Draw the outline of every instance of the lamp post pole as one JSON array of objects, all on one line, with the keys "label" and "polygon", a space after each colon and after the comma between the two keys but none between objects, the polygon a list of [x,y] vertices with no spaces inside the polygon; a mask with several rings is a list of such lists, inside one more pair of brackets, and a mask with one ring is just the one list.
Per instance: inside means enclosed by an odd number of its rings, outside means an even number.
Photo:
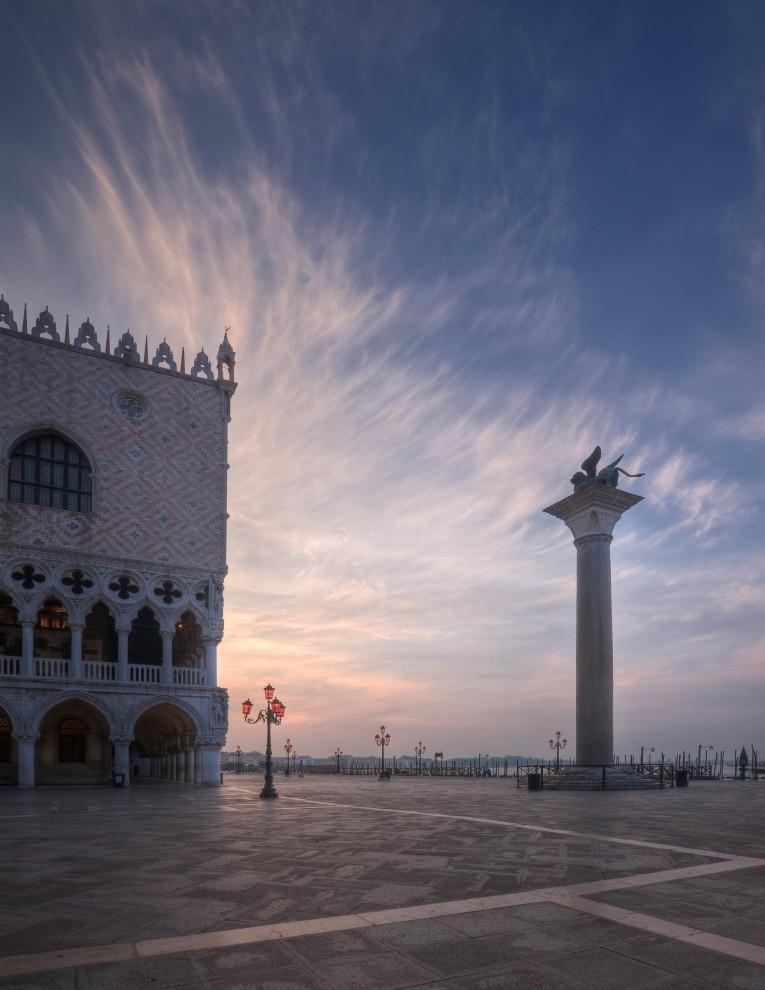
[{"label": "lamp post pole", "polygon": [[561,733],[559,730],[555,735],[555,740],[551,739],[549,741],[550,748],[556,751],[555,766],[556,772],[560,769],[560,750],[565,748],[567,744],[567,739],[563,738],[561,741]]},{"label": "lamp post pole", "polygon": [[254,724],[265,721],[267,732],[265,782],[259,797],[264,799],[277,798],[278,794],[274,786],[273,781],[271,736],[271,724],[279,725],[284,717],[286,708],[274,695],[274,689],[269,683],[264,690],[266,702],[266,708],[260,711],[255,718],[249,717],[254,704],[248,699],[242,703],[242,710],[244,719],[247,723]]},{"label": "lamp post pole", "polygon": [[340,760],[343,755],[342,750],[338,747],[335,752],[335,756],[337,765],[336,773],[340,774],[341,770],[340,764]]},{"label": "lamp post pole", "polygon": [[648,751],[649,755],[649,767],[651,764],[651,759],[650,754],[655,751],[655,747],[649,747],[641,746],[641,750],[640,767],[642,772],[644,764],[644,752]]},{"label": "lamp post pole", "polygon": [[423,755],[426,750],[426,746],[422,745],[424,744],[420,740],[414,750],[416,758],[416,772],[421,775],[423,768]]},{"label": "lamp post pole", "polygon": [[[291,742],[290,738],[287,738],[286,743],[284,746],[284,749],[287,755],[287,761],[286,776],[290,776],[290,756],[293,752],[295,748]],[[294,761],[293,763],[293,770],[294,768]]]},{"label": "lamp post pole", "polygon": [[241,762],[242,752],[240,746],[237,746],[236,753],[236,772],[238,775],[241,771]]},{"label": "lamp post pole", "polygon": [[385,768],[385,760],[384,756],[385,746],[390,744],[391,738],[390,734],[386,733],[385,725],[380,726],[380,732],[375,737],[376,744],[381,747],[381,767],[379,777],[380,780],[386,779]]}]

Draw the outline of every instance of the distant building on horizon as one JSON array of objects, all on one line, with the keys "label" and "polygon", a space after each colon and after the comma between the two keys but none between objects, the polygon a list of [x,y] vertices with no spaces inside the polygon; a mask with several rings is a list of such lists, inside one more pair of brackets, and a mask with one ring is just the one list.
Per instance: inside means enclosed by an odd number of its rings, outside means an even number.
[{"label": "distant building on horizon", "polygon": [[220,784],[219,753],[227,732],[228,693],[217,686],[217,646],[223,635],[223,583],[226,573],[227,437],[236,358],[225,334],[218,351],[216,372],[202,349],[186,372],[184,352],[179,365],[165,340],[150,361],[147,340],[142,354],[129,330],[112,347],[109,328],[103,341],[87,318],[71,336],[68,315],[63,333],[46,307],[30,328],[25,305],[21,330],[7,301],[0,295],[0,354],[3,380],[0,427],[0,782],[28,787],[40,784],[129,784],[132,775],[149,775],[192,784]]}]

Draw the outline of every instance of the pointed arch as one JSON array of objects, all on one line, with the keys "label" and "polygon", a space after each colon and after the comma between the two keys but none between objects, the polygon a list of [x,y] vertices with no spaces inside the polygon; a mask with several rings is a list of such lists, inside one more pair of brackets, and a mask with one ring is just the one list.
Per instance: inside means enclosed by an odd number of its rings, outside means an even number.
[{"label": "pointed arch", "polygon": [[114,663],[118,663],[118,636],[115,618],[112,613],[109,604],[101,598],[92,603],[84,617],[84,625],[82,637],[82,660],[91,661]]}]

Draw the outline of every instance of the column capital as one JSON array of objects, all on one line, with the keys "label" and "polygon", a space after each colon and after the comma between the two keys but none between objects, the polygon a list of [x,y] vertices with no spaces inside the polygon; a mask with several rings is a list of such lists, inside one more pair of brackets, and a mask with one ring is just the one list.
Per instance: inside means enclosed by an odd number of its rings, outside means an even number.
[{"label": "column capital", "polygon": [[639,496],[627,491],[596,484],[575,492],[543,510],[564,522],[572,532],[575,542],[587,538],[611,538],[615,525],[627,510],[643,500],[643,496]]},{"label": "column capital", "polygon": [[134,737],[131,735],[109,734],[109,741],[116,745],[130,745],[133,741]]},{"label": "column capital", "polygon": [[35,732],[25,732],[21,731],[19,732],[12,732],[12,736],[18,743],[36,743],[40,738],[40,734]]}]

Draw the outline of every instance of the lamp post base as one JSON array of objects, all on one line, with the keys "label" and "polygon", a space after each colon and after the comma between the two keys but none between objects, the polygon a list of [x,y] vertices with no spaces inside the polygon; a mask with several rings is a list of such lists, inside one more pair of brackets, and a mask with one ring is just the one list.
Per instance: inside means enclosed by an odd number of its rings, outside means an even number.
[{"label": "lamp post base", "polygon": [[278,798],[278,793],[275,788],[272,780],[267,778],[259,797],[262,799]]}]

